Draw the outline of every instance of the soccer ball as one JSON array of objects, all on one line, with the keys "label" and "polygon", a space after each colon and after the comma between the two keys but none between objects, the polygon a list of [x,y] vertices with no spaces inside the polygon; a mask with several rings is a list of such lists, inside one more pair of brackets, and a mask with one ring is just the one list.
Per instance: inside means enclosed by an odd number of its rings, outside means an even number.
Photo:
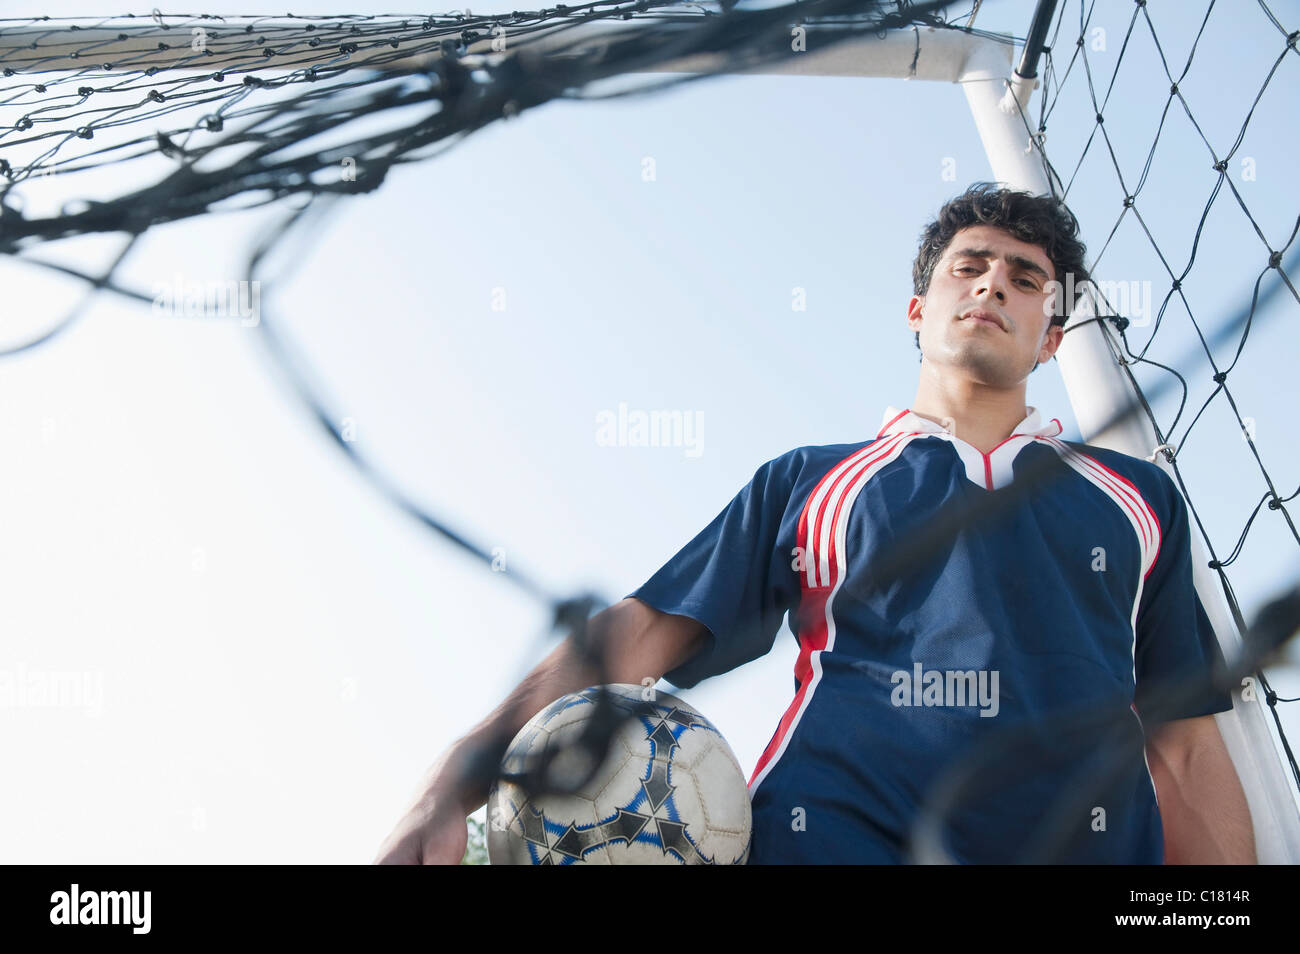
[{"label": "soccer ball", "polygon": [[[740,864],[747,859],[752,818],[746,782],[738,761],[717,729],[695,709],[675,697],[648,687],[618,684],[606,686],[617,713],[624,718],[614,734],[607,757],[589,782],[573,795],[544,794],[531,798],[517,785],[505,779],[493,786],[488,801],[488,848],[490,864]],[[538,753],[559,746],[561,753],[551,765],[552,778],[581,770],[582,749],[570,748],[596,709],[597,686],[558,699],[528,722],[513,740],[502,765],[507,773],[521,772]]]}]

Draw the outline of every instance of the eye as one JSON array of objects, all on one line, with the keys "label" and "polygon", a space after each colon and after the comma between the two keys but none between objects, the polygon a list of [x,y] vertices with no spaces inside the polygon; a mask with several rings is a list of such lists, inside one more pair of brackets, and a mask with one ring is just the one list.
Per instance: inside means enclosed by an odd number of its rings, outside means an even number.
[{"label": "eye", "polygon": [[1032,280],[1026,279],[1019,279],[1018,281],[1031,290],[1036,290],[1036,284]]}]

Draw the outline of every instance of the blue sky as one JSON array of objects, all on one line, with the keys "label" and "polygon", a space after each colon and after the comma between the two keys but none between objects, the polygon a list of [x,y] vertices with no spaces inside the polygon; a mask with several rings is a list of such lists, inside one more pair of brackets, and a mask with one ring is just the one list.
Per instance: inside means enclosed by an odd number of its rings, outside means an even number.
[{"label": "blue sky", "polygon": [[[907,406],[916,392],[917,353],[904,321],[917,233],[944,200],[991,174],[962,93],[956,86],[838,78],[719,77],[646,98],[553,103],[477,133],[438,160],[396,169],[380,191],[348,201],[302,254],[292,281],[264,292],[263,307],[309,359],[331,407],[354,426],[358,447],[425,506],[561,593],[592,588],[614,600],[633,590],[713,518],[762,463],[798,445],[861,440],[875,434],[886,405]],[[0,437],[7,451],[0,572],[7,667],[88,673],[102,688],[98,709],[18,707],[1,712],[24,782],[0,795],[0,858],[44,862],[366,862],[402,812],[423,769],[502,698],[541,654],[542,609],[386,505],[313,426],[261,350],[254,330],[232,322],[162,317],[104,295],[79,324],[48,346],[0,364]],[[1294,429],[1300,347],[1294,301],[1260,317],[1231,388],[1284,495],[1300,480]],[[1295,222],[1297,131],[1285,118],[1300,75],[1293,55],[1274,79],[1229,174],[1276,248]],[[1191,496],[1220,554],[1229,552],[1263,487],[1235,423],[1216,403],[1179,456]],[[156,227],[120,273],[131,286],[239,278],[248,246],[270,217],[256,212]],[[725,734],[748,772],[789,700],[796,644],[784,629],[768,657],[686,694]],[[1237,67],[1194,69],[1181,86],[1214,146],[1226,150],[1280,45],[1253,18],[1217,12],[1213,37]],[[1183,263],[1216,175],[1176,103],[1138,208],[1174,262]],[[1211,214],[1188,289],[1197,321],[1215,328],[1247,295],[1265,254],[1225,187]],[[1125,175],[1140,175],[1167,86],[1149,43],[1136,39],[1106,116]],[[1247,615],[1298,574],[1297,547],[1274,512],[1264,511],[1231,578]],[[608,447],[597,442],[597,417],[620,408],[681,411],[702,423],[698,456],[681,447]],[[1085,164],[1070,201],[1095,252],[1118,216],[1122,194],[1101,151]],[[1101,278],[1168,281],[1131,214],[1102,258]],[[21,316],[59,313],[49,294],[75,300],[76,284],[3,264],[3,280],[19,294]],[[1073,156],[1092,127],[1089,109],[1061,107],[1048,130],[1048,155]],[[1029,402],[1078,432],[1055,364],[1031,377]],[[978,26],[1024,33],[1032,3],[987,3]],[[1180,357],[1194,340],[1182,314],[1171,313],[1151,356]],[[1098,4],[1107,47],[1093,62],[1116,55],[1132,4]],[[1172,63],[1183,56],[1192,36],[1170,11],[1151,10]],[[87,268],[115,247],[110,240],[78,240],[58,252]],[[1190,368],[1195,408],[1213,386],[1203,365]],[[1283,696],[1300,694],[1294,672],[1278,669],[1273,680]],[[41,11],[63,16],[85,8],[44,4]],[[330,5],[297,4],[295,13],[334,12]],[[1300,719],[1286,711],[1294,745]]]}]

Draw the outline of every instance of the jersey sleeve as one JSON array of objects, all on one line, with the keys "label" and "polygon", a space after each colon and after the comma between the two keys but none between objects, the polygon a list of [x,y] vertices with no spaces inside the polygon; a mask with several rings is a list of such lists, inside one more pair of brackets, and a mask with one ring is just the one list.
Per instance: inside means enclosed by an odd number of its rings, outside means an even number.
[{"label": "jersey sleeve", "polygon": [[797,586],[797,576],[783,572],[790,562],[778,539],[789,495],[788,469],[780,458],[764,464],[714,520],[637,590],[629,594],[661,612],[690,617],[705,625],[711,638],[695,656],[664,676],[677,687],[689,688],[705,678],[728,671],[767,653],[771,648]]},{"label": "jersey sleeve", "polygon": [[[1223,659],[1218,640],[1193,584],[1189,524],[1186,504],[1170,477],[1156,466],[1161,494],[1161,539],[1156,562],[1144,585],[1138,613],[1135,654],[1136,706],[1140,714],[1151,711],[1152,704],[1174,687],[1203,676]],[[1233,701],[1227,693],[1219,693],[1184,702],[1169,713],[1169,719],[1191,718],[1231,710]]]}]

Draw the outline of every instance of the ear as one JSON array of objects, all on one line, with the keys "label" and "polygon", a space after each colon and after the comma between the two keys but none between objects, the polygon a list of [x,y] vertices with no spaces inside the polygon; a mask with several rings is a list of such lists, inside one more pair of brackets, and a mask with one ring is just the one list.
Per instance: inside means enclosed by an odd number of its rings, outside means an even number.
[{"label": "ear", "polygon": [[1063,339],[1064,329],[1062,325],[1051,325],[1047,331],[1046,337],[1038,356],[1038,362],[1042,363],[1048,360],[1055,354]]},{"label": "ear", "polygon": [[922,311],[925,301],[924,296],[918,296],[914,295],[909,300],[907,313],[908,317],[908,325],[909,329],[915,332],[919,332],[921,327],[922,319]]}]

